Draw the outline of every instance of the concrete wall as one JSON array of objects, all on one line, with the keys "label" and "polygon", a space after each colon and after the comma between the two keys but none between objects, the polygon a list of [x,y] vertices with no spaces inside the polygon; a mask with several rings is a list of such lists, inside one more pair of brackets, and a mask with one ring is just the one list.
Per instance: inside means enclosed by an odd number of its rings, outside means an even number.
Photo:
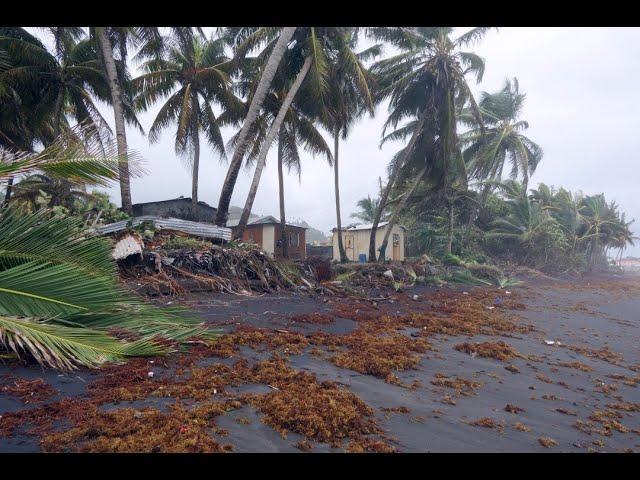
[{"label": "concrete wall", "polygon": [[[354,231],[343,231],[342,234],[343,243],[348,259],[357,262],[360,254],[365,254],[369,262],[369,243],[371,230],[356,230]],[[394,224],[385,253],[385,258],[392,261],[393,255],[393,235],[398,234],[400,239],[399,244],[399,261],[405,260],[405,251],[404,246],[405,234],[404,229]],[[383,241],[387,226],[377,229],[376,236],[376,255]],[[337,231],[333,231],[333,260],[340,260]]]},{"label": "concrete wall", "polygon": [[216,209],[207,205],[198,204],[198,218],[194,219],[191,214],[191,199],[187,198],[163,201],[133,204],[133,212],[134,216],[152,215],[163,217],[171,217],[186,220],[206,222],[213,223],[216,211]]}]

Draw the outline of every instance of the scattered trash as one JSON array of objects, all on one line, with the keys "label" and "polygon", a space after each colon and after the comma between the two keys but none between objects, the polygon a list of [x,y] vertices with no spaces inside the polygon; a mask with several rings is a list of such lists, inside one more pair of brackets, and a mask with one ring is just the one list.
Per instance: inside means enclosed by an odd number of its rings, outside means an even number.
[{"label": "scattered trash", "polygon": [[150,378],[153,378],[154,377],[154,373],[155,372],[152,371],[148,372],[147,376]]},{"label": "scattered trash", "polygon": [[495,309],[495,306],[486,306],[485,308],[489,310],[491,310]]},{"label": "scattered trash", "polygon": [[412,300],[415,301],[417,301],[419,299],[419,295],[415,294],[412,296]]},{"label": "scattered trash", "polygon": [[392,270],[386,270],[383,274],[384,276],[389,278],[393,280],[394,278]]},{"label": "scattered trash", "polygon": [[545,340],[545,343],[548,345],[556,345],[560,346],[562,344],[558,341],[549,340]]}]

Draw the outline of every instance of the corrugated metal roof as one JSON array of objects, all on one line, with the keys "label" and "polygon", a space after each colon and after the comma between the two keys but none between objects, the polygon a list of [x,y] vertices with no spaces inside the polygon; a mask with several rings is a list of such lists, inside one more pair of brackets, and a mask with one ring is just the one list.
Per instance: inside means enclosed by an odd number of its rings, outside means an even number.
[{"label": "corrugated metal roof", "polygon": [[[273,224],[280,224],[280,221],[274,217],[270,215],[262,217],[251,220],[249,220],[247,225]],[[227,227],[236,227],[241,219],[237,218],[227,220]],[[286,222],[287,227],[288,226],[306,229],[309,227],[304,227]]]},{"label": "corrugated metal roof", "polygon": [[112,233],[126,229],[130,221],[133,227],[145,222],[152,222],[158,227],[165,229],[180,231],[192,235],[207,238],[217,238],[229,241],[232,235],[231,229],[226,227],[220,227],[215,225],[173,218],[165,218],[149,215],[136,217],[131,220],[125,220],[95,228],[99,234],[107,234]]},{"label": "corrugated metal roof", "polygon": [[[359,224],[351,226],[342,228],[343,231],[352,231],[367,230],[371,230],[373,225],[374,224]],[[378,227],[379,228],[385,227],[389,222],[385,221],[383,222],[379,222]],[[396,225],[405,230],[407,230],[406,226],[396,224]],[[337,228],[335,228],[331,231],[333,231],[337,230]]]}]

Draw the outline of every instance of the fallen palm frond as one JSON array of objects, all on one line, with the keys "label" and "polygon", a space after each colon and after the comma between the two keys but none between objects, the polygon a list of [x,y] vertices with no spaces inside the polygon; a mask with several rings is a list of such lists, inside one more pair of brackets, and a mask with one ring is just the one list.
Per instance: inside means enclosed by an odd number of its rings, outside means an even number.
[{"label": "fallen palm frond", "polygon": [[[142,303],[122,290],[117,282],[115,261],[110,257],[111,242],[103,238],[89,238],[81,228],[81,220],[56,218],[46,211],[29,213],[13,208],[7,208],[0,213],[0,345],[20,356],[26,352],[41,364],[56,368],[70,369],[80,365],[95,367],[107,361],[115,361],[131,355],[156,355],[167,350],[158,340],[163,339],[178,341],[203,333],[203,329],[198,321],[187,316],[180,309],[161,310]],[[126,341],[119,340],[110,333],[115,330],[128,332]]]},{"label": "fallen palm frond", "polygon": [[[40,171],[49,176],[79,183],[107,186],[119,179],[119,158],[113,141],[103,138],[86,125],[80,125],[62,134],[57,140],[39,152],[18,152],[2,151],[0,166],[0,181],[4,181],[13,176]],[[131,176],[138,176],[144,172],[134,152],[128,152],[127,157]]]}]

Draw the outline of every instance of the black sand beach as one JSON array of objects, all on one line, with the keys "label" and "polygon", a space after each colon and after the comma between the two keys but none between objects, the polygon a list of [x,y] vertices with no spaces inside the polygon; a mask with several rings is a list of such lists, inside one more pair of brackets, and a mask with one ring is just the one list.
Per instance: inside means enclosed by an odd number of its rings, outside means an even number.
[{"label": "black sand beach", "polygon": [[[500,335],[429,335],[431,349],[421,354],[417,368],[394,372],[399,382],[395,384],[375,376],[340,367],[306,345],[300,352],[284,352],[292,369],[315,374],[318,382],[329,380],[352,392],[371,408],[387,445],[399,452],[615,452],[640,451],[640,347],[640,283],[637,276],[623,280],[539,281],[492,294],[493,301],[484,305],[488,313],[498,312],[504,299],[517,296],[525,308],[504,313],[517,316],[517,323],[534,327],[529,332],[505,332]],[[329,315],[339,299],[288,294],[279,296],[243,297],[226,295],[200,296],[184,303],[225,332],[248,325],[276,332],[298,332],[306,336],[319,331],[341,336],[357,329],[359,321],[337,317],[324,323],[295,321],[296,316],[316,313]],[[86,398],[88,385],[102,377],[103,373],[81,370],[67,375],[38,367],[0,363],[0,434],[13,413],[69,398]],[[311,452],[344,451],[347,443],[338,446],[308,438],[301,450],[303,436],[290,427],[284,436],[263,421],[263,415],[249,403],[214,417],[217,430],[210,434],[216,441],[230,445],[233,452],[298,452],[310,448]],[[430,311],[433,289],[415,287],[395,295],[392,303],[381,300],[374,302],[389,315],[403,315],[411,311]],[[30,426],[25,423],[0,436],[0,452],[36,452],[42,450],[41,435],[28,433]],[[504,361],[457,351],[455,344],[505,341],[520,355]],[[6,391],[16,380],[41,378],[58,392],[40,402],[18,397]],[[132,406],[137,411],[150,407],[166,413],[175,399],[150,394],[149,398],[100,404],[104,412]],[[244,346],[231,358],[199,360],[201,366],[215,362],[232,366],[241,356],[251,364],[271,357],[273,349]],[[245,393],[267,395],[278,388],[257,382],[222,388],[216,397],[229,398]],[[147,383],[169,378],[177,367],[178,353],[167,360],[147,364],[154,375]],[[453,379],[457,377],[467,380],[473,387],[451,388],[437,379]],[[55,420],[52,432],[70,427],[64,418]],[[414,340],[420,329],[405,328],[402,333]],[[464,301],[465,294],[458,291],[454,301]]]}]

